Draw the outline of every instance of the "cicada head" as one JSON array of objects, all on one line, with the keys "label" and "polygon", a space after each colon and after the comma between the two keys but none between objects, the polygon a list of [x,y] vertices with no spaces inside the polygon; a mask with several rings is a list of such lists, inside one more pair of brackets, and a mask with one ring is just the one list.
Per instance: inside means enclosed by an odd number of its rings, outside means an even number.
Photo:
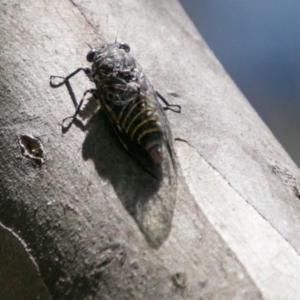
[{"label": "cicada head", "polygon": [[86,57],[87,61],[92,63],[92,75],[91,77],[92,81],[98,81],[102,89],[106,87],[112,83],[128,81],[126,79],[130,73],[136,67],[136,63],[135,59],[131,57],[128,53],[130,49],[129,45],[125,43],[119,42],[118,43],[108,44],[103,45],[98,48],[92,49],[89,51]]},{"label": "cicada head", "polygon": [[87,61],[93,63],[96,56],[102,55],[106,53],[111,53],[115,52],[120,49],[123,49],[126,53],[130,52],[130,46],[127,44],[123,42],[118,42],[120,43],[115,42],[117,43],[109,44],[105,44],[101,46],[98,48],[92,49],[88,52],[86,57]]}]

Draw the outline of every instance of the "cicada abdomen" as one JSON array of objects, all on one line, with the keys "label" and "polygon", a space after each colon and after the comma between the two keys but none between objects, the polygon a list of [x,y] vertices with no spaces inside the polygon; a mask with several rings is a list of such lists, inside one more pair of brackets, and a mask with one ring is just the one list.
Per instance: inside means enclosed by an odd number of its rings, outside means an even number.
[{"label": "cicada abdomen", "polygon": [[[106,44],[88,52],[87,61],[92,63],[92,68],[80,68],[69,75],[59,84],[54,84],[50,81],[52,87],[59,87],[80,71],[83,70],[96,87],[85,92],[74,115],[69,118],[74,119],[80,111],[81,106],[87,93],[92,93],[94,99],[98,99],[103,110],[122,144],[128,151],[159,184],[159,188],[151,198],[144,201],[137,200],[134,212],[134,217],[148,240],[153,240],[155,244],[159,244],[161,237],[165,237],[169,232],[176,195],[177,177],[176,165],[171,132],[164,110],[169,109],[180,113],[180,105],[170,105],[153,87],[143,72],[142,68],[133,57],[129,55],[130,47],[125,43]],[[167,105],[163,108],[158,99],[158,97]]]}]

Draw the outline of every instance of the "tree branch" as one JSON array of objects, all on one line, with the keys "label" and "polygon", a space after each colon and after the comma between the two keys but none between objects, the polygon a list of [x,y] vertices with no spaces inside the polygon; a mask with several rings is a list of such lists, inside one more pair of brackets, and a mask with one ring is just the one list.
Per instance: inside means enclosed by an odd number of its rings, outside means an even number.
[{"label": "tree branch", "polygon": [[[26,253],[32,268],[44,285],[40,295],[45,299],[45,285],[52,299],[195,299],[200,297],[210,299],[250,299],[299,298],[300,240],[299,170],[294,164],[230,79],[202,40],[176,0],[156,1],[55,1],[13,1],[0,3],[3,14],[1,21],[1,111],[0,218],[5,233],[22,241],[18,253]],[[150,180],[122,147],[101,111],[93,115],[87,123],[78,122],[65,133],[61,132],[61,120],[74,112],[74,106],[66,88],[52,89],[49,85],[49,75],[67,75],[79,67],[88,65],[84,58],[89,50],[86,44],[97,45],[114,41],[119,28],[118,39],[130,44],[132,54],[139,62],[155,88],[168,102],[183,106],[181,115],[166,112],[173,132],[178,163],[178,182],[176,203],[165,201],[166,197],[156,197],[162,189]],[[39,138],[48,158],[41,167],[22,155],[17,138],[24,134]],[[84,90],[93,86],[82,73],[69,82],[78,101]],[[0,273],[0,286],[6,284],[13,275]],[[6,258],[9,239],[3,239],[1,247]],[[13,299],[6,286],[4,299]],[[20,273],[26,274],[28,268],[25,263],[20,269]],[[32,299],[36,299],[38,292],[32,292]]]}]

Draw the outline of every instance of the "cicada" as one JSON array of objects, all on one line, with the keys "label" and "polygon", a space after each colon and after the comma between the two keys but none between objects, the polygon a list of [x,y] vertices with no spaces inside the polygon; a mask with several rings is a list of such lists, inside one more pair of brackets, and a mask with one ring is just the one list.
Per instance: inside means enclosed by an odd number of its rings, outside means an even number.
[{"label": "cicada", "polygon": [[[120,42],[102,45],[98,48],[90,50],[86,57],[87,61],[92,63],[92,67],[79,68],[66,77],[55,76],[51,76],[50,81],[51,87],[59,87],[79,72],[83,71],[91,81],[95,83],[96,88],[86,90],[73,115],[64,119],[75,118],[78,114],[86,96],[89,93],[100,102],[102,108],[124,147],[132,154],[136,155],[137,159],[148,172],[155,177],[160,178],[164,175],[161,165],[167,154],[175,168],[172,137],[169,123],[164,112],[169,109],[178,112],[182,111],[179,105],[170,105],[163,96],[155,90],[143,71],[142,68],[130,54],[129,56],[130,48],[128,44]],[[52,80],[57,77],[63,78],[63,81],[58,84],[54,84]],[[160,99],[166,106],[163,108],[158,99]],[[164,154],[164,147],[166,151]]]},{"label": "cicada", "polygon": [[[156,245],[169,234],[175,199],[177,176],[176,163],[173,147],[173,141],[169,123],[165,114],[166,109],[180,113],[181,109],[179,105],[170,105],[163,96],[156,91],[144,73],[142,68],[130,54],[130,48],[128,44],[121,42],[109,43],[89,51],[86,58],[93,66],[79,68],[66,77],[56,76],[51,76],[50,83],[52,87],[58,87],[68,82],[69,79],[81,71],[83,71],[96,87],[85,91],[73,115],[62,120],[70,119],[74,120],[79,113],[87,94],[91,94],[93,98],[98,99],[103,110],[123,146],[140,165],[155,179],[159,182],[160,187],[153,197],[152,201],[136,200],[136,206],[133,215],[147,239],[151,241]],[[64,79],[56,85],[52,80],[58,77]],[[149,187],[149,180],[145,182],[145,186]],[[134,198],[141,198],[140,195]],[[164,103],[163,107],[160,102]],[[141,194],[145,193],[145,189]]]}]

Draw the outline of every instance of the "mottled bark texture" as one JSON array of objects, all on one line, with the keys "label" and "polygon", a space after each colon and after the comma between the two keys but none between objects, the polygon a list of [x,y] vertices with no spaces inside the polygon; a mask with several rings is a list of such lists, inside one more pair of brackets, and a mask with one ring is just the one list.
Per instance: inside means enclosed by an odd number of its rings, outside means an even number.
[{"label": "mottled bark texture", "polygon": [[[0,299],[58,299],[300,299],[300,238],[299,171],[269,130],[230,79],[201,38],[176,0],[157,1],[115,0],[23,1],[0,1],[1,27],[0,87],[1,91],[0,144],[1,157],[0,172]],[[78,121],[63,135],[61,131],[61,120],[74,112],[74,105],[66,87],[52,89],[49,85],[49,75],[66,75],[87,63],[84,58],[90,46],[115,41],[117,31],[119,39],[131,45],[131,53],[139,62],[156,89],[169,101],[183,106],[181,115],[167,112],[173,133],[178,164],[178,183],[176,204],[165,203],[163,198],[151,199],[160,188],[144,181],[141,171],[134,161],[123,149],[100,109],[85,125]],[[30,135],[41,140],[47,156],[45,165],[22,155],[18,140],[19,135]],[[70,83],[78,101],[84,90],[93,86],[82,73],[72,79]]]}]

